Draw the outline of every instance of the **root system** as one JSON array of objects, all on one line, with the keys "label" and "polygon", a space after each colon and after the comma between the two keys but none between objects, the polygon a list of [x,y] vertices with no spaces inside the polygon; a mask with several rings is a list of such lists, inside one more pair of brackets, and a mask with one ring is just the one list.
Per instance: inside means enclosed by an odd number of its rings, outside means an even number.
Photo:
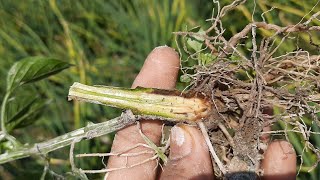
[{"label": "root system", "polygon": [[[309,142],[311,131],[307,129],[303,119],[308,118],[320,128],[320,122],[318,118],[320,97],[320,56],[300,49],[283,55],[276,55],[277,51],[289,37],[303,32],[320,31],[320,26],[309,26],[310,20],[286,27],[282,27],[264,22],[253,22],[247,25],[244,29],[227,40],[223,35],[224,31],[221,19],[227,12],[243,1],[229,5],[229,9],[221,8],[216,17],[211,19],[212,26],[204,32],[175,32],[179,37],[200,39],[205,48],[191,54],[185,43],[183,47],[185,51],[191,55],[187,58],[200,59],[200,54],[209,50],[213,61],[205,65],[201,64],[194,66],[193,73],[187,74],[192,78],[190,90],[203,94],[211,99],[213,112],[205,122],[210,134],[212,143],[216,150],[228,173],[243,172],[254,172],[253,176],[263,175],[260,164],[268,142],[262,140],[261,135],[270,133],[263,131],[264,127],[269,127],[277,122],[281,122],[287,127],[293,127],[283,130],[284,137],[294,129],[303,136],[307,147],[320,158],[320,151]],[[271,30],[273,35],[266,37],[257,36],[258,29]],[[241,44],[245,41],[251,41],[252,49],[243,50]],[[219,177],[226,177],[226,174],[222,174],[220,169],[215,165],[215,174]],[[311,17],[315,18],[317,14]]]}]

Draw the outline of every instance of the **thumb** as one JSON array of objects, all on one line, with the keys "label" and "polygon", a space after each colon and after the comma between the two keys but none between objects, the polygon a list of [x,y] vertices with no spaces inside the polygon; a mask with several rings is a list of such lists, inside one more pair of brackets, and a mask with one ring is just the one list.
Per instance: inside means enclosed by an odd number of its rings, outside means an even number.
[{"label": "thumb", "polygon": [[201,133],[197,128],[181,124],[175,126],[171,129],[170,140],[170,152],[168,164],[165,166],[163,171],[161,175],[161,179],[194,179],[192,180],[201,179],[213,179],[213,172],[211,160],[209,152],[207,146],[203,137]]}]

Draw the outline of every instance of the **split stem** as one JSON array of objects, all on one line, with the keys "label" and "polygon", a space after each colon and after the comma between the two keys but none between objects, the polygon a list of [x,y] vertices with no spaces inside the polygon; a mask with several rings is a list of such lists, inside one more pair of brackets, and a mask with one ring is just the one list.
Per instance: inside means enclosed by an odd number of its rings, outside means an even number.
[{"label": "split stem", "polygon": [[209,115],[212,106],[203,98],[193,96],[187,97],[187,95],[173,90],[163,90],[148,88],[129,89],[116,87],[102,86],[89,86],[75,82],[70,88],[69,93],[69,100],[76,100],[99,104],[125,109],[130,109],[135,115],[148,115],[160,117],[177,122],[181,121],[192,122],[198,121]]}]

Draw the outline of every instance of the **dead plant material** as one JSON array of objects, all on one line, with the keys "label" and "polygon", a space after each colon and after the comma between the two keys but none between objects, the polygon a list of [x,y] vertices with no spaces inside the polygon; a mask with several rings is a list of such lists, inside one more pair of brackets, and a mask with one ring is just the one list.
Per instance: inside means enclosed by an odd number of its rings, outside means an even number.
[{"label": "dead plant material", "polygon": [[[261,176],[263,171],[259,168],[265,145],[260,140],[264,126],[280,121],[293,125],[305,116],[307,116],[320,127],[320,122],[317,115],[320,108],[320,55],[313,55],[307,51],[299,50],[276,56],[278,49],[288,38],[293,33],[299,34],[303,32],[320,31],[320,26],[309,26],[311,20],[284,27],[264,22],[253,22],[245,26],[243,30],[228,39],[223,36],[224,31],[221,19],[226,14],[218,10],[218,14],[210,20],[213,25],[203,33],[189,32],[176,32],[177,37],[202,39],[204,48],[190,55],[191,58],[200,57],[199,54],[206,50],[210,50],[212,56],[216,58],[212,63],[195,66],[193,71],[190,91],[195,91],[211,97],[213,114],[205,123],[211,137],[211,141],[220,159],[224,163],[222,169],[220,163],[214,165],[215,174],[226,178],[230,173],[239,172],[254,172],[253,176]],[[257,39],[257,29],[271,30],[274,35]],[[250,53],[242,53],[240,44],[243,40],[252,42],[252,49],[246,50]],[[311,134],[306,133],[306,128],[300,128],[299,132],[304,135],[307,142]],[[319,149],[311,146],[310,150],[319,155]],[[319,12],[310,17],[314,19],[318,16]],[[234,4],[242,3],[246,1],[238,1]],[[273,113],[273,109],[277,109],[278,113]],[[236,8],[231,4],[226,7]],[[184,49],[188,46],[184,43]],[[219,2],[214,1],[219,6]]]}]

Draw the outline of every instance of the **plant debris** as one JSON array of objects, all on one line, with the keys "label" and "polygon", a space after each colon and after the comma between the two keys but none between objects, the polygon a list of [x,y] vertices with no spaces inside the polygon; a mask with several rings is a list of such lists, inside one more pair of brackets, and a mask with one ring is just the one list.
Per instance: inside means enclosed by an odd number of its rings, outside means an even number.
[{"label": "plant debris", "polygon": [[[247,25],[244,29],[227,40],[224,36],[224,30],[221,19],[229,10],[246,1],[236,1],[218,11],[217,16],[210,19],[212,26],[205,31],[201,29],[197,32],[176,32],[177,37],[182,37],[185,42],[182,49],[189,54],[188,58],[198,60],[199,64],[193,67],[182,68],[184,79],[191,78],[189,91],[195,91],[211,98],[213,112],[211,117],[205,122],[211,137],[211,141],[224,165],[228,174],[239,172],[254,172],[253,178],[263,175],[260,165],[267,142],[260,140],[264,127],[269,127],[278,121],[296,127],[304,123],[303,118],[307,117],[320,128],[319,114],[320,106],[320,55],[310,53],[299,48],[295,51],[280,55],[276,55],[280,46],[292,36],[298,38],[299,33],[309,33],[311,43],[312,41],[311,31],[320,32],[320,26],[309,26],[310,22],[320,14],[312,15],[308,21],[284,27],[264,22],[253,22]],[[311,132],[304,126],[297,132],[304,134],[305,146],[318,156],[318,163],[320,159],[320,151],[309,142]],[[258,29],[270,30],[273,34],[267,38],[258,33]],[[219,177],[225,177],[229,175],[221,173],[221,169],[215,165],[215,174]],[[243,49],[241,44],[249,41],[252,45],[252,49]],[[319,53],[319,47],[312,43],[316,49]],[[211,58],[210,60],[204,59],[204,55]],[[288,128],[283,134],[287,137]],[[190,42],[190,38],[194,38],[196,41]],[[219,6],[219,2],[214,1]]]}]

